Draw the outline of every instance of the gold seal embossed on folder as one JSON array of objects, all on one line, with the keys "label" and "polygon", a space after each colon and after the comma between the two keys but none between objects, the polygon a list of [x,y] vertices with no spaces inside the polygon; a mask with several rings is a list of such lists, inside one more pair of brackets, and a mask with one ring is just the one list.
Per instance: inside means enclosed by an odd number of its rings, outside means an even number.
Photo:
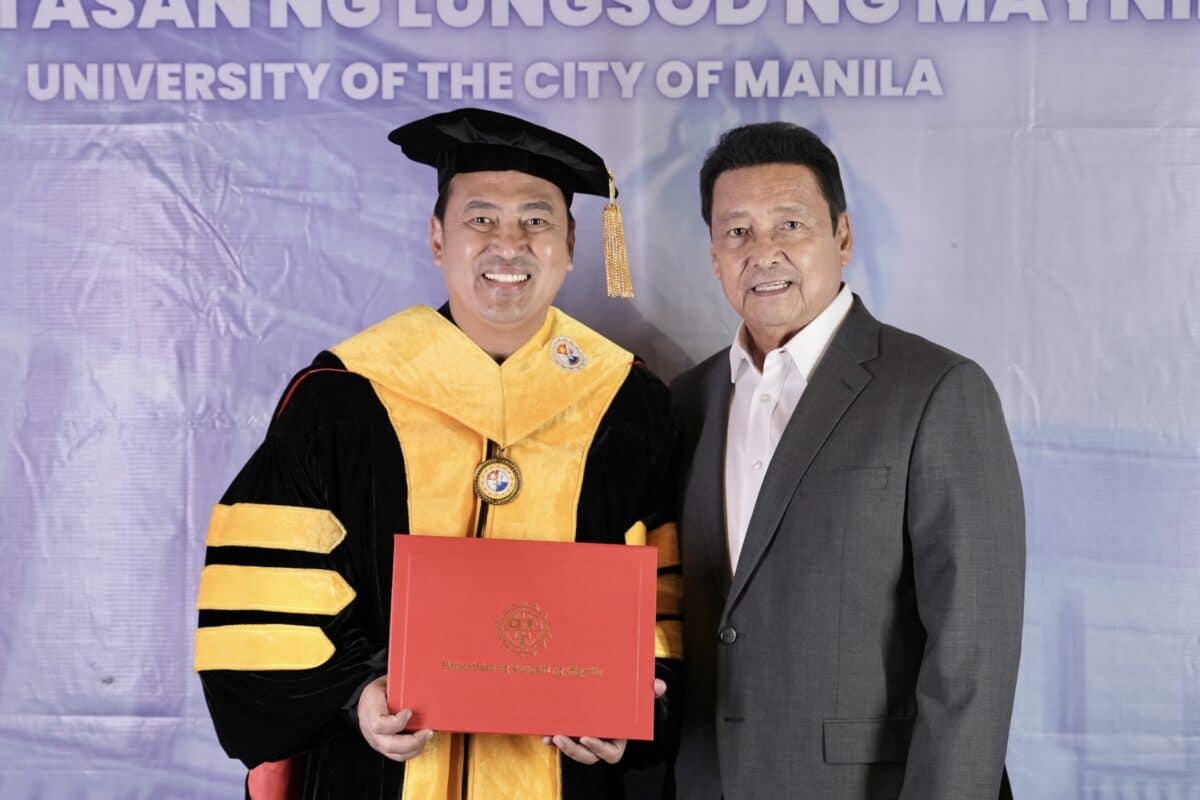
[{"label": "gold seal embossed on folder", "polygon": [[514,655],[533,656],[545,649],[551,637],[550,620],[538,604],[514,604],[504,611],[495,625],[502,646]]}]

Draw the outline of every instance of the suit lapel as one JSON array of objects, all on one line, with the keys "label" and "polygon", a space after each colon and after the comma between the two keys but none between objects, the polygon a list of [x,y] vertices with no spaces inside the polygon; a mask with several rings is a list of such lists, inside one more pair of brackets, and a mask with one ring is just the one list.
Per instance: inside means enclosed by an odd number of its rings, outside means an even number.
[{"label": "suit lapel", "polygon": [[868,313],[857,296],[852,307],[815,371],[787,425],[771,460],[750,519],[744,543],[726,600],[722,620],[727,616],[777,533],[787,507],[808,467],[844,414],[873,377],[861,364],[878,356],[879,323]]},{"label": "suit lapel", "polygon": [[716,359],[714,367],[707,375],[702,389],[704,416],[695,447],[688,495],[685,501],[684,512],[688,519],[683,526],[688,535],[699,535],[704,538],[699,544],[708,562],[708,571],[715,579],[714,589],[723,599],[729,586],[730,572],[727,543],[725,534],[724,467],[729,410],[732,391],[728,358]]}]

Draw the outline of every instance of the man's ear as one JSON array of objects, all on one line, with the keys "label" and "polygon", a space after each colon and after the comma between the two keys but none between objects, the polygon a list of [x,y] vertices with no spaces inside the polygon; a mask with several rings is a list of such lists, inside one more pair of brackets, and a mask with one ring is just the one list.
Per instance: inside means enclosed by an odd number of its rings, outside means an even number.
[{"label": "man's ear", "polygon": [[431,215],[430,222],[429,242],[434,263],[440,268],[442,264],[443,240],[443,227],[441,222],[436,215]]},{"label": "man's ear", "polygon": [[575,242],[576,238],[575,233],[575,220],[572,216],[568,222],[568,228],[566,241],[569,259],[567,265],[567,271],[573,270],[573,261]]},{"label": "man's ear", "polygon": [[839,217],[837,230],[835,232],[835,239],[841,258],[841,262],[843,268],[849,264],[853,254],[853,237],[850,217],[848,212],[843,212]]}]

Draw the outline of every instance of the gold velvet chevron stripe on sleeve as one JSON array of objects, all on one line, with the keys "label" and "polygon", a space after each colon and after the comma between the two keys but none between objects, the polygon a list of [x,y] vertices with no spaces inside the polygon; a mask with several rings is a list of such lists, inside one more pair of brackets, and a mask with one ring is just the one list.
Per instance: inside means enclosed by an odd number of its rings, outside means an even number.
[{"label": "gold velvet chevron stripe on sleeve", "polygon": [[643,546],[647,544],[647,532],[645,524],[642,521],[638,521],[625,532],[624,536],[625,544],[631,546]]},{"label": "gold velvet chevron stripe on sleeve", "polygon": [[646,543],[658,548],[658,560],[657,564],[660,569],[668,567],[679,566],[680,558],[677,529],[675,523],[666,523],[649,532],[646,538]]},{"label": "gold velvet chevron stripe on sleeve", "polygon": [[231,505],[221,504],[214,506],[209,526],[207,543],[210,547],[233,546],[246,546],[290,550],[326,554],[332,552],[345,538],[346,532],[339,520],[328,510],[307,507],[246,503],[236,503]]},{"label": "gold velvet chevron stripe on sleeve", "polygon": [[293,670],[314,668],[326,662],[334,654],[334,646],[319,628],[311,626],[264,624],[260,625],[234,625],[199,628],[196,633],[195,666],[196,671],[223,669],[236,670]]},{"label": "gold velvet chevron stripe on sleeve", "polygon": [[679,615],[682,611],[682,576],[677,574],[658,575],[657,584],[657,615]]},{"label": "gold velvet chevron stripe on sleeve", "polygon": [[[644,543],[657,547],[657,563],[659,574],[657,579],[656,612],[659,619],[656,625],[655,658],[683,659],[682,624],[678,619],[662,619],[663,615],[677,617],[682,611],[682,595],[683,587],[682,576],[676,571],[665,574],[662,571],[678,567],[680,563],[677,529],[675,523],[667,523],[659,526],[647,533],[644,526],[638,523],[641,528],[640,535]],[[630,533],[626,533],[626,540],[629,544]]]},{"label": "gold velvet chevron stripe on sleeve", "polygon": [[334,615],[346,607],[355,597],[355,592],[337,572],[331,570],[240,566],[217,564],[210,564],[202,570],[197,604],[200,610],[257,610],[289,613]]},{"label": "gold velvet chevron stripe on sleeve", "polygon": [[658,622],[656,626],[655,658],[683,659],[683,641],[682,622],[675,620],[664,620]]}]

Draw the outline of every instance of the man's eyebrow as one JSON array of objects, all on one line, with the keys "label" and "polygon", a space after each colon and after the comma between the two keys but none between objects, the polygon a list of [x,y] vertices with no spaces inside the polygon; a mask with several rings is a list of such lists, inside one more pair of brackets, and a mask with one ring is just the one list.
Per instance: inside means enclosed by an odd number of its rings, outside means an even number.
[{"label": "man's eyebrow", "polygon": [[[791,203],[787,204],[780,204],[769,209],[768,213],[773,214],[780,214],[795,213],[805,215],[812,213],[810,209],[806,204],[800,203]],[[743,209],[733,209],[717,217],[719,222],[727,222],[731,220],[748,216],[749,212]]]},{"label": "man's eyebrow", "polygon": [[[464,211],[488,210],[492,212],[501,208],[500,204],[486,199],[478,198],[466,202],[464,206]],[[554,213],[554,207],[551,202],[544,200],[532,200],[521,204],[520,211],[543,211],[549,213]]]}]

